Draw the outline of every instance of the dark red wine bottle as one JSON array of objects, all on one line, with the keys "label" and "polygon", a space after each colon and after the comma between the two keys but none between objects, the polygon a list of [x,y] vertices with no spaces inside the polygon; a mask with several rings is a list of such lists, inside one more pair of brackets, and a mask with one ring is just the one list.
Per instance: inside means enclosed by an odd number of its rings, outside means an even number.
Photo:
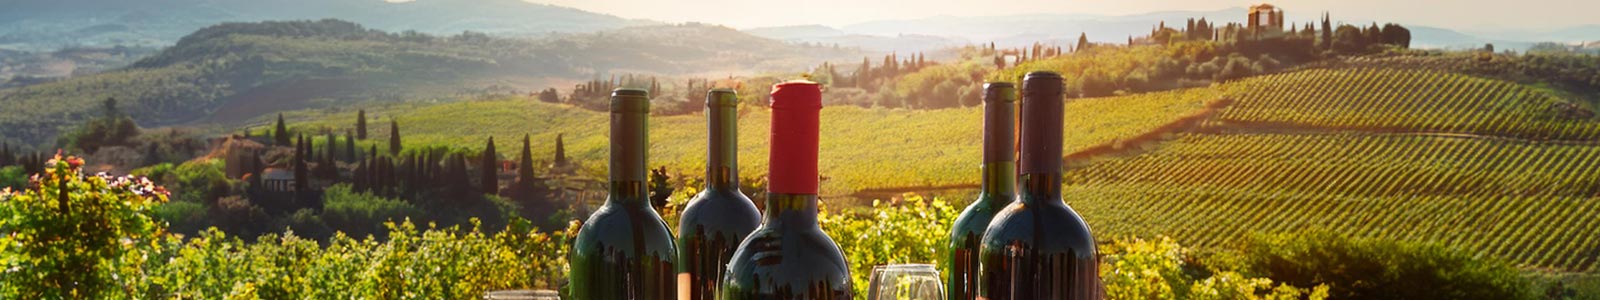
[{"label": "dark red wine bottle", "polygon": [[1014,201],[1016,194],[1016,158],[1015,154],[1016,90],[1013,84],[1008,82],[991,82],[984,85],[984,111],[982,177],[980,193],[975,201],[964,209],[953,225],[946,248],[946,295],[949,300],[977,300],[980,244],[985,230],[1001,207]]},{"label": "dark red wine bottle", "polygon": [[709,92],[706,101],[706,116],[708,123],[708,150],[705,189],[690,200],[683,211],[679,226],[677,271],[679,284],[678,299],[710,300],[716,298],[716,293],[730,259],[740,243],[762,223],[760,213],[752,201],[740,190],[737,157],[738,97],[732,89],[717,89]]},{"label": "dark red wine bottle", "polygon": [[994,218],[984,233],[981,252],[980,298],[996,300],[1027,299],[1101,299],[1101,291],[1095,242],[1085,221],[1063,201],[1061,193],[1062,180],[1064,89],[1062,76],[1049,72],[1035,72],[1025,75],[1021,105],[1020,151],[1021,155],[1020,173],[1021,188],[1017,200],[1004,207]]},{"label": "dark red wine bottle", "polygon": [[581,227],[570,253],[570,292],[574,299],[582,300],[595,299],[668,299],[675,296],[674,265],[676,254],[673,238],[659,214],[650,206],[646,186],[646,173],[649,102],[647,91],[637,89],[616,89],[611,96],[610,135],[609,195],[605,203],[595,211]]},{"label": "dark red wine bottle", "polygon": [[819,119],[821,104],[821,87],[814,82],[794,81],[773,86],[772,101],[769,184],[761,226],[740,244],[730,263],[722,285],[721,300],[779,299],[851,299],[853,293],[848,264],[837,244],[821,230],[818,220],[818,181],[817,162]]}]

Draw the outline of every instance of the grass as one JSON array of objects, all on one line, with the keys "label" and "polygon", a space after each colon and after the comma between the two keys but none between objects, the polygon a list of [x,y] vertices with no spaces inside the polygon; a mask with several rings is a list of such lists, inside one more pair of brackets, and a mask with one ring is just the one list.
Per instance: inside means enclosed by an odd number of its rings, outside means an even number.
[{"label": "grass", "polygon": [[[871,189],[977,185],[979,177],[981,134],[981,107],[926,110],[877,109],[848,106],[829,106],[822,113],[819,168],[824,179],[821,185],[823,195],[844,195]],[[549,160],[553,155],[555,137],[562,134],[567,155],[579,161],[591,175],[603,175],[607,150],[607,114],[564,105],[544,103],[523,97],[500,98],[429,105],[397,105],[368,109],[372,139],[383,149],[389,135],[387,120],[399,120],[404,147],[440,145],[479,150],[487,137],[494,136],[502,157],[514,157],[520,149],[516,144],[522,135],[530,134],[536,159]],[[1218,95],[1203,89],[1129,96],[1069,100],[1067,126],[1074,133],[1065,139],[1068,153],[1125,140],[1200,111]],[[650,165],[668,167],[671,172],[697,177],[703,172],[706,127],[703,114],[675,116],[651,116]],[[764,177],[767,164],[767,144],[770,113],[763,107],[742,107],[739,121],[741,174],[746,177]],[[356,112],[352,111],[300,111],[286,115],[293,127],[315,131],[324,129],[342,132],[353,126]]]}]

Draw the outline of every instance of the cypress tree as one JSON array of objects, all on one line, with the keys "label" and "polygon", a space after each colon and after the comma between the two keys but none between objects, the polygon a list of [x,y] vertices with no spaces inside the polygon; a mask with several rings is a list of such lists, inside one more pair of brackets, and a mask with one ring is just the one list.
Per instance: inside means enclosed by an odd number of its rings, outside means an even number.
[{"label": "cypress tree", "polygon": [[338,154],[338,149],[337,145],[336,135],[330,132],[326,134],[326,141],[324,159],[325,162],[331,163],[337,160]]},{"label": "cypress tree", "polygon": [[311,140],[315,137],[309,138],[305,138],[303,134],[298,135],[301,144],[303,144],[303,149],[304,153],[302,154],[303,160],[313,161],[317,159],[316,158],[317,152],[314,151],[314,146]]},{"label": "cypress tree", "polygon": [[567,162],[567,158],[565,155],[563,138],[565,134],[558,134],[555,149],[555,156],[554,161],[559,164],[563,164]]},{"label": "cypress tree", "polygon": [[391,155],[399,155],[401,151],[401,138],[398,126],[397,121],[391,120],[390,138],[389,143],[390,151]]},{"label": "cypress tree", "polygon": [[[293,182],[296,193],[306,192],[309,188],[309,182],[307,166],[305,162],[303,154],[309,151],[296,151],[292,158],[293,178]],[[298,140],[298,144],[304,145],[300,148],[303,150],[307,149],[306,141],[302,135]]]},{"label": "cypress tree", "polygon": [[8,166],[13,164],[14,159],[11,153],[8,143],[0,142],[0,167]]},{"label": "cypress tree", "polygon": [[370,181],[375,194],[378,194],[387,196],[390,187],[392,186],[388,176],[391,167],[388,157],[384,156],[376,156],[373,158],[374,164],[374,170],[370,175],[369,181]]},{"label": "cypress tree", "polygon": [[473,188],[471,184],[471,180],[466,167],[466,156],[460,153],[452,155],[445,159],[449,161],[445,172],[450,179],[453,192],[457,195],[464,198],[472,196]]},{"label": "cypress tree", "polygon": [[[521,154],[519,159],[518,174],[516,180],[516,184],[521,187],[531,184],[534,175],[533,170],[533,164],[531,156],[529,135],[524,136]],[[558,152],[560,151],[558,146]]]},{"label": "cypress tree", "polygon": [[1332,50],[1333,46],[1333,38],[1334,28],[1332,27],[1329,15],[1325,12],[1322,20],[1321,41],[1321,48],[1326,51],[1328,50]]},{"label": "cypress tree", "polygon": [[394,170],[393,162],[390,157],[385,156],[377,158],[378,164],[373,180],[376,184],[374,188],[380,193],[387,196],[392,194],[395,184],[394,185],[393,168]]},{"label": "cypress tree", "polygon": [[481,191],[485,194],[492,195],[498,193],[498,183],[497,170],[498,160],[493,137],[489,137],[486,147],[481,156],[480,169]]},{"label": "cypress tree", "polygon": [[363,140],[367,139],[367,119],[365,115],[364,109],[362,110],[358,110],[358,119],[356,125],[356,137]]},{"label": "cypress tree", "polygon": [[277,121],[275,129],[274,134],[275,141],[278,146],[287,146],[291,143],[283,116],[280,112],[277,117]]},{"label": "cypress tree", "polygon": [[412,153],[408,158],[407,166],[405,172],[405,179],[403,183],[407,192],[406,196],[414,196],[422,185],[421,179],[422,159],[420,158],[418,153]]},{"label": "cypress tree", "polygon": [[358,150],[355,144],[355,140],[352,135],[348,130],[345,136],[346,145],[345,148],[346,151],[344,160],[348,162],[356,162],[358,158],[357,152]]},{"label": "cypress tree", "polygon": [[364,160],[359,162],[357,166],[352,173],[352,190],[356,192],[367,192],[367,179],[366,172],[368,172],[368,162]]},{"label": "cypress tree", "polygon": [[1088,49],[1092,46],[1088,40],[1087,41],[1086,33],[1080,33],[1076,50],[1080,52]]}]

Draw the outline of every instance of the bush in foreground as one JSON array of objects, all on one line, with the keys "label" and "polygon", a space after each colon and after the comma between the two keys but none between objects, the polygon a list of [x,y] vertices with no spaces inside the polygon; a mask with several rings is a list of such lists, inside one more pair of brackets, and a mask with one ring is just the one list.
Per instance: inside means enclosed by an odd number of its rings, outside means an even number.
[{"label": "bush in foreground", "polygon": [[[473,219],[470,228],[426,226],[423,230],[409,221],[385,222],[386,238],[353,238],[337,232],[324,243],[287,233],[263,235],[251,243],[213,228],[189,238],[165,232],[153,209],[167,200],[165,191],[141,178],[80,175],[81,161],[71,158],[54,160],[29,190],[0,192],[0,299],[472,299],[494,289],[561,288],[566,280],[569,240],[579,225],[575,222],[559,232],[542,233],[524,220],[514,220],[498,233],[488,233]],[[1101,275],[1108,299],[1529,299],[1531,284],[1505,263],[1481,260],[1442,247],[1366,239],[1350,239],[1327,233],[1312,233],[1262,237],[1246,246],[1232,268],[1193,265],[1188,250],[1165,238],[1116,240],[1101,245]],[[857,292],[864,294],[872,266],[893,263],[931,263],[939,266],[948,228],[958,213],[954,206],[908,193],[890,202],[875,202],[870,209],[826,212],[821,216],[822,226],[849,256]],[[354,211],[401,211],[367,203]],[[676,220],[676,209],[664,209],[665,219]],[[358,215],[383,218],[385,212]]]},{"label": "bush in foreground", "polygon": [[6,188],[0,192],[0,299],[118,299],[142,289],[141,274],[162,235],[162,227],[150,210],[168,199],[166,191],[142,177],[116,177],[82,174],[83,161],[75,157],[57,157],[45,164],[47,170],[33,178],[28,189],[17,191]]},{"label": "bush in foreground", "polygon": [[1243,267],[1251,272],[1298,286],[1326,284],[1332,287],[1330,297],[1337,299],[1532,299],[1531,283],[1515,268],[1507,263],[1487,258],[1477,258],[1468,253],[1430,244],[1422,244],[1366,238],[1349,238],[1331,232],[1312,231],[1304,233],[1255,237],[1244,246],[1240,260]]}]

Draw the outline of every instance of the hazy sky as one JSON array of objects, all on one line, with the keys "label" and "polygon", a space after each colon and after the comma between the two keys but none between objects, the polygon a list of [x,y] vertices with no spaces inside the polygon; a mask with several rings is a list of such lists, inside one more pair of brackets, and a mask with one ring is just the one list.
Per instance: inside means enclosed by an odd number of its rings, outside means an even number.
[{"label": "hazy sky", "polygon": [[[805,0],[775,1],[729,0],[529,0],[632,18],[675,22],[700,21],[742,28],[780,25],[819,24],[837,26],[873,20],[918,18],[942,15],[961,16],[980,16],[1037,13],[1076,13],[1118,15],[1177,10],[1210,10],[1247,6],[1260,1],[1216,0],[858,0]],[[1328,10],[1341,20],[1395,21],[1399,23],[1481,30],[1512,29],[1536,29],[1600,23],[1600,0],[1283,0],[1269,2],[1284,7],[1292,21]]]}]

